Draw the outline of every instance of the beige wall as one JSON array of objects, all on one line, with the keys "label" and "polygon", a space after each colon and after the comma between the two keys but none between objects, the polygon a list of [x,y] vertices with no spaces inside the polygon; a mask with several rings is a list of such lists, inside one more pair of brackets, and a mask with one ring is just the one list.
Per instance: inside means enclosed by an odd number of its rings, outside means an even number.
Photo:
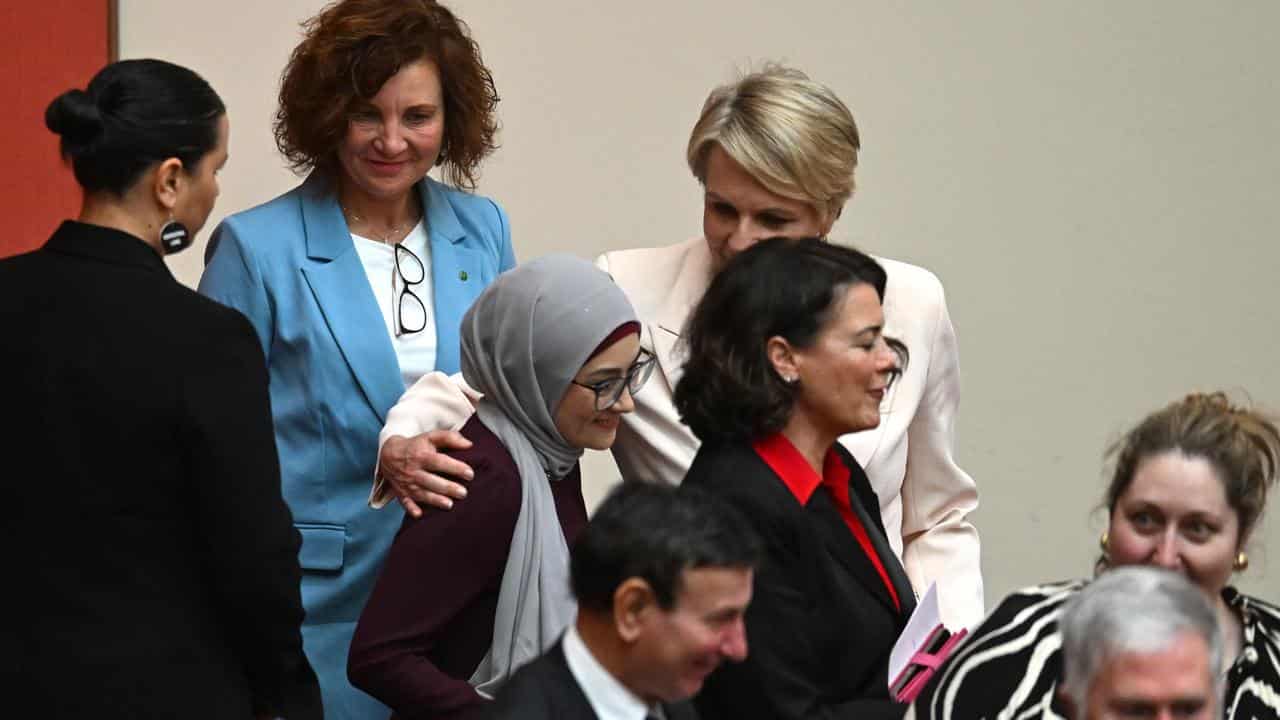
[{"label": "beige wall", "polygon": [[[1102,486],[1100,454],[1106,442],[1141,415],[1190,389],[1227,387],[1280,411],[1277,229],[1280,225],[1280,146],[1277,139],[1280,4],[1262,0],[1229,3],[1130,1],[917,3],[911,6],[850,0],[722,0],[580,1],[455,0],[453,8],[470,23],[494,72],[502,98],[503,147],[485,168],[481,191],[497,198],[511,212],[517,253],[524,259],[557,249],[591,256],[605,249],[676,242],[699,233],[700,191],[682,164],[683,143],[708,89],[755,61],[784,58],[835,88],[854,110],[865,139],[858,191],[834,234],[875,252],[924,265],[944,279],[962,347],[964,391],[959,453],[983,491],[977,523],[982,534],[989,604],[1019,584],[1089,573],[1103,517],[1093,510]],[[217,218],[269,198],[295,183],[274,152],[269,130],[277,78],[301,20],[322,6],[318,0],[120,0],[122,55],[165,57],[197,68],[224,94],[232,113],[233,142]],[[1253,566],[1242,586],[1280,601],[1280,549],[1280,519],[1273,518],[1252,542]],[[194,284],[201,266],[199,247],[173,262],[179,277]],[[589,479],[601,488],[616,471],[593,457]]]}]

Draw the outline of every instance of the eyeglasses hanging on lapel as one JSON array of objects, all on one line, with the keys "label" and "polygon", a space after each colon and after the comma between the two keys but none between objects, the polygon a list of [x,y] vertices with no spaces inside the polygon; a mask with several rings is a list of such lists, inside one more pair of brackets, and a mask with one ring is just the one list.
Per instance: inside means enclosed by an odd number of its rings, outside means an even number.
[{"label": "eyeglasses hanging on lapel", "polygon": [[395,273],[399,280],[399,291],[396,303],[396,337],[423,331],[427,323],[427,313],[423,300],[413,291],[413,287],[422,283],[425,278],[425,267],[421,259],[401,242],[393,245],[395,253]]}]

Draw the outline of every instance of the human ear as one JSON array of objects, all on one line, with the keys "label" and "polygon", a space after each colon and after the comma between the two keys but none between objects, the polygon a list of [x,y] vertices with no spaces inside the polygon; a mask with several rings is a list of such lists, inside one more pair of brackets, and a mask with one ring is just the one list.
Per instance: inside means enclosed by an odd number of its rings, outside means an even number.
[{"label": "human ear", "polygon": [[791,383],[796,381],[799,377],[800,368],[796,353],[788,341],[780,336],[772,336],[766,342],[766,354],[774,370],[784,382]]},{"label": "human ear", "polygon": [[643,631],[647,614],[657,606],[656,598],[648,582],[640,578],[632,577],[622,582],[615,591],[613,598],[613,618],[618,635],[624,642],[633,643],[639,639]]},{"label": "human ear", "polygon": [[183,162],[174,156],[159,163],[153,171],[152,184],[154,194],[157,201],[166,211],[172,212],[177,205],[179,197],[184,189],[185,181]]}]

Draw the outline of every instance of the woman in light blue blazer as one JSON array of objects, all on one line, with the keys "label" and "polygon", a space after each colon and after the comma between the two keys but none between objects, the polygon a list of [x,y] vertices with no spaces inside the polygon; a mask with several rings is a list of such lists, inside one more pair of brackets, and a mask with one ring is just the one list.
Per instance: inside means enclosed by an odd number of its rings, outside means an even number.
[{"label": "woman in light blue blazer", "polygon": [[[243,312],[254,326],[269,364],[271,402],[285,495],[300,533],[305,650],[320,679],[327,718],[386,718],[390,711],[347,683],[346,662],[352,631],[402,517],[399,511],[372,511],[366,502],[377,455],[377,437],[390,407],[417,377],[429,371],[458,372],[460,317],[487,284],[515,263],[506,214],[492,200],[471,194],[480,162],[494,149],[496,95],[491,77],[465,27],[448,10],[433,3],[407,3],[396,0],[344,0],[311,19],[284,72],[274,128],[278,147],[296,170],[311,172],[300,186],[264,205],[230,216],[214,231],[199,291]],[[453,188],[425,176],[437,164]]]}]

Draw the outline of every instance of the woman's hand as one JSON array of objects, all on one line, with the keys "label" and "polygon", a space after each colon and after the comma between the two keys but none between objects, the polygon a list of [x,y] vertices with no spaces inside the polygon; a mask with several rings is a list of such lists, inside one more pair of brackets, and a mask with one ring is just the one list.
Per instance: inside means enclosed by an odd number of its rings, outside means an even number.
[{"label": "woman's hand", "polygon": [[469,465],[445,454],[440,450],[470,448],[472,443],[459,432],[450,430],[436,430],[409,438],[397,435],[388,438],[382,446],[379,456],[379,474],[390,486],[405,510],[413,517],[421,517],[422,511],[417,503],[424,503],[442,509],[451,509],[454,500],[465,498],[467,492],[465,486],[441,476],[446,475],[469,482],[473,477],[473,470]]}]

